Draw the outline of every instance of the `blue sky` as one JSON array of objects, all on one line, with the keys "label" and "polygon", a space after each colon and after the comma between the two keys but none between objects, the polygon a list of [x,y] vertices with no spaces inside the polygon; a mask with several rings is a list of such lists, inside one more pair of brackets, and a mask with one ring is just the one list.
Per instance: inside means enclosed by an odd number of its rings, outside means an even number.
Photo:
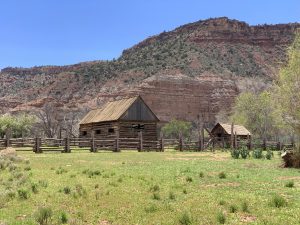
[{"label": "blue sky", "polygon": [[171,30],[181,25],[203,19],[225,16],[244,21],[252,25],[268,23],[274,24],[279,23],[300,22],[300,0],[294,0],[180,0],[71,0],[0,0],[0,68],[9,66],[26,67],[38,65],[64,65],[93,60],[118,58],[123,50],[152,35]]}]

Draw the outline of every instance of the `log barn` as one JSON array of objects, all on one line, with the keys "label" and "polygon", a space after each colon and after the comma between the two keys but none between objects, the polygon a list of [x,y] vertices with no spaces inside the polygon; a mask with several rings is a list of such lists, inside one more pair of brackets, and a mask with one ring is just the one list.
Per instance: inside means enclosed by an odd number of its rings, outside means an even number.
[{"label": "log barn", "polygon": [[80,124],[79,137],[82,138],[91,138],[92,136],[96,139],[126,138],[138,138],[141,131],[144,140],[155,141],[158,139],[157,132],[157,123],[160,121],[157,117],[141,97],[138,96],[114,101],[106,103],[101,108],[92,110],[81,120]]},{"label": "log barn", "polygon": [[[217,123],[213,128],[211,131],[211,135],[216,138],[220,141],[224,138],[226,140],[230,140],[231,134],[231,124],[229,124]],[[233,134],[236,134],[236,137],[239,139],[247,139],[251,134],[244,126],[240,125],[234,125],[233,128]]]}]

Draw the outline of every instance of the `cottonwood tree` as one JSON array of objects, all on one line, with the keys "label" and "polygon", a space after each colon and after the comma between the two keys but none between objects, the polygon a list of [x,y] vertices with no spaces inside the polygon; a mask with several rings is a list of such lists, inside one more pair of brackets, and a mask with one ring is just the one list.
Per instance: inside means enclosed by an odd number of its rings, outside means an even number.
[{"label": "cottonwood tree", "polygon": [[278,103],[280,104],[284,121],[292,127],[296,135],[300,136],[300,30],[296,35],[295,39],[288,51],[288,61],[287,65],[280,70],[279,77],[276,87],[277,90],[276,97],[278,99]]},{"label": "cottonwood tree", "polygon": [[30,133],[33,126],[36,122],[36,118],[37,119],[34,115],[31,115],[23,113],[19,115],[18,114],[15,118],[15,122],[14,133],[17,137],[24,137],[24,136],[29,134]]},{"label": "cottonwood tree", "polygon": [[6,135],[9,135],[7,136],[11,137],[13,128],[15,127],[15,122],[14,118],[10,115],[9,114],[5,114],[0,117],[0,136],[3,137]]},{"label": "cottonwood tree", "polygon": [[162,131],[162,132],[165,137],[174,138],[182,138],[180,137],[189,138],[190,136],[190,131],[192,127],[192,124],[189,122],[182,121],[180,120],[172,119],[170,122],[163,126]]},{"label": "cottonwood tree", "polygon": [[23,113],[25,114],[15,115],[11,115],[7,114],[0,116],[0,137],[2,137],[6,134],[9,138],[13,136],[16,137],[22,137],[30,132],[31,129],[36,120],[35,116],[30,115]]},{"label": "cottonwood tree", "polygon": [[233,108],[233,114],[230,121],[244,125],[255,135],[261,138],[269,139],[274,137],[278,137],[281,131],[286,128],[283,121],[281,117],[281,113],[280,108],[278,108],[273,100],[272,94],[268,91],[264,91],[259,94],[256,94],[248,92],[240,94],[236,100],[235,105]]}]

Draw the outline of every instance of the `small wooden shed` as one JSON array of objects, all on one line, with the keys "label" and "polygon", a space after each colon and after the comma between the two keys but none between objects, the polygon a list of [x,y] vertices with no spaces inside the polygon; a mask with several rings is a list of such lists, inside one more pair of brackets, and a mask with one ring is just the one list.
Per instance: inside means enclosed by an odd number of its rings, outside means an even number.
[{"label": "small wooden shed", "polygon": [[[211,135],[216,138],[220,141],[224,138],[226,140],[230,140],[231,134],[231,124],[229,124],[217,123],[213,128],[211,131]],[[236,134],[236,137],[239,139],[247,139],[248,136],[251,136],[251,134],[244,126],[240,125],[234,125],[233,130],[233,134]]]},{"label": "small wooden shed", "polygon": [[106,103],[104,106],[98,109],[92,110],[82,119],[80,123],[79,134],[81,138],[89,138],[93,136],[95,139],[122,138],[139,138],[139,132],[142,132],[143,138],[144,140],[155,141],[158,139],[157,130],[157,124],[159,120],[142,98],[143,97],[137,96],[138,97],[133,97],[114,101]]}]

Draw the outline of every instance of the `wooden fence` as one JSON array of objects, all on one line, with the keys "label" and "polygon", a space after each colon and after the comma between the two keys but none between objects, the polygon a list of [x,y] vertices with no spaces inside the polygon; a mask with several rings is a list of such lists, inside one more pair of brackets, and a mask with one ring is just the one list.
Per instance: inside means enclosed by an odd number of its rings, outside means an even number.
[{"label": "wooden fence", "polygon": [[4,139],[0,139],[0,149],[8,147],[13,147],[23,151],[32,151],[36,153],[49,152],[53,151],[58,152],[69,153],[73,150],[77,149],[86,150],[92,152],[103,151],[107,150],[108,151],[120,152],[122,150],[152,151],[162,152],[166,150],[191,151],[201,151],[208,150],[213,151],[218,148],[226,149],[227,148],[238,148],[244,146],[251,150],[257,148],[277,150],[290,149],[295,145],[292,143],[286,143],[263,140],[253,140],[249,139],[245,140],[240,140],[234,137],[234,141],[222,138],[206,138],[196,141],[187,141],[182,138],[176,139],[162,139],[155,141],[143,140],[142,135],[138,138],[127,138],[105,139],[83,138],[65,138],[61,139],[51,138],[26,138]]}]

